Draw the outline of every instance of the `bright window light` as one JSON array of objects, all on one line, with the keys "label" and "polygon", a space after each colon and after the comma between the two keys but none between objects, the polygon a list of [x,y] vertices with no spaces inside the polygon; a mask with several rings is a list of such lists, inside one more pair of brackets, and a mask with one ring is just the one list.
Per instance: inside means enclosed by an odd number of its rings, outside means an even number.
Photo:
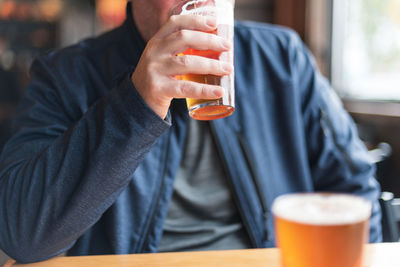
[{"label": "bright window light", "polygon": [[356,98],[370,100],[383,100],[400,101],[400,0],[334,0],[333,32],[332,55],[332,83],[342,96],[350,98]]}]

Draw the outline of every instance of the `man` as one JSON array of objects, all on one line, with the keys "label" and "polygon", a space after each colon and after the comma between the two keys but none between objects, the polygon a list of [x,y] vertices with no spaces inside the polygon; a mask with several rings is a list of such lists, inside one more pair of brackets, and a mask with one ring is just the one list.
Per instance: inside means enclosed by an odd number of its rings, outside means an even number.
[{"label": "man", "polygon": [[308,52],[295,34],[285,29],[256,23],[236,23],[235,35],[236,113],[225,119],[202,123],[189,119],[183,98],[217,98],[223,93],[219,87],[175,80],[173,76],[188,73],[202,73],[225,75],[233,71],[233,67],[217,61],[198,57],[176,57],[189,47],[222,51],[230,50],[233,45],[214,35],[203,33],[215,29],[215,19],[195,16],[168,16],[169,9],[180,0],[133,0],[128,6],[127,19],[123,26],[102,36],[50,54],[35,61],[32,67],[32,78],[15,119],[15,133],[4,149],[0,169],[0,247],[11,257],[21,262],[32,262],[46,259],[67,251],[68,255],[76,255],[257,247],[274,246],[271,202],[279,195],[291,192],[329,191],[354,193],[370,199],[374,203],[370,241],[380,241],[380,213],[378,203],[379,187],[373,176],[374,169],[349,117],[338,102],[328,84],[316,70]]}]

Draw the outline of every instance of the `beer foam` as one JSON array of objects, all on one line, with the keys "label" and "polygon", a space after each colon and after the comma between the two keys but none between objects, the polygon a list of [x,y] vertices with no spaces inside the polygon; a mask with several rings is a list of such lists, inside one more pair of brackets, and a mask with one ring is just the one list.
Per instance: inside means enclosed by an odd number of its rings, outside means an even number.
[{"label": "beer foam", "polygon": [[[203,6],[201,5],[209,0],[192,0],[194,1],[189,1],[182,6],[181,14],[183,15],[187,14],[194,15],[206,15],[215,16],[217,20],[217,25],[226,24],[224,25],[234,26],[234,8],[233,3],[229,0],[215,0],[215,6],[207,5]],[[198,6],[196,5],[200,6],[193,9],[189,9],[189,7],[194,6]]]},{"label": "beer foam", "polygon": [[371,211],[371,203],[363,198],[350,195],[340,194],[289,194],[277,198],[274,202],[272,208],[274,215],[284,219],[300,223],[316,225],[335,225],[350,224],[360,222],[370,217]]}]

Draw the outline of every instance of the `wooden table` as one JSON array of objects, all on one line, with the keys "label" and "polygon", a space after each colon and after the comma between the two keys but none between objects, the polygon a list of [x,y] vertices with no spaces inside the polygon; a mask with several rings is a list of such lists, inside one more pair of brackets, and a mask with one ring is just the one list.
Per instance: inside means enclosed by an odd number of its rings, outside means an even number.
[{"label": "wooden table", "polygon": [[[5,264],[4,267],[47,267],[51,266],[62,267],[81,267],[86,266],[100,267],[105,266],[110,267],[117,266],[122,267],[134,266],[163,267],[168,266],[181,267],[179,266],[202,267],[224,266],[235,267],[249,266],[256,267],[280,267],[279,260],[279,249],[250,249],[248,250],[214,251],[202,252],[159,253],[153,254],[118,255],[100,256],[64,257],[55,258],[47,261],[33,264],[14,264],[10,261]],[[383,243],[381,244],[367,245],[367,260],[366,267],[400,267],[400,243]]]}]

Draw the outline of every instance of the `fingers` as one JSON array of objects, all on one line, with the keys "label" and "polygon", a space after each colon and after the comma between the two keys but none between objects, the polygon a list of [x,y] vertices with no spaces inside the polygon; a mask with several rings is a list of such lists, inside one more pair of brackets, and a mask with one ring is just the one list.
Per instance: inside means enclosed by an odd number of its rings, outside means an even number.
[{"label": "fingers", "polygon": [[180,56],[174,56],[165,71],[168,75],[172,76],[176,75],[193,74],[209,74],[219,76],[230,75],[233,71],[233,67],[231,63],[221,61],[207,58],[199,56],[184,55]]},{"label": "fingers", "polygon": [[[222,62],[214,59],[219,59],[219,53],[232,49],[231,43],[227,40],[214,34],[207,33],[216,28],[216,21],[214,17],[199,16],[193,15],[179,15],[177,16],[171,16],[169,20],[164,26],[156,35],[154,42],[156,51],[152,54],[157,56],[158,60],[163,61],[162,72],[170,76],[188,74],[210,74],[220,76],[231,74],[233,70],[232,63]],[[210,51],[215,52],[215,57],[208,55],[199,54],[204,58],[193,56],[176,56],[190,48],[195,50]]]},{"label": "fingers", "polygon": [[169,43],[162,48],[171,54],[175,55],[183,52],[190,48],[198,50],[210,50],[218,52],[222,52],[230,50],[232,47],[231,43],[227,40],[214,34],[207,33],[203,32],[188,30],[180,30],[175,32],[166,38],[165,43]]},{"label": "fingers", "polygon": [[215,99],[220,98],[224,95],[224,91],[223,87],[211,85],[198,83],[189,81],[181,81],[173,80],[170,85],[166,86],[168,91],[168,95],[173,98],[186,98],[209,99]]},{"label": "fingers", "polygon": [[[175,79],[175,76],[189,74],[199,74],[221,76],[227,75],[233,72],[233,62],[225,62],[218,60],[221,52],[231,50],[233,46],[222,38],[210,33],[216,29],[216,22],[215,18],[202,16],[190,15],[180,15],[176,16],[171,16],[169,20],[148,42],[131,78],[136,89],[143,99],[161,118],[165,118],[172,98],[187,98],[216,99],[223,96],[224,89],[219,86]],[[197,50],[201,50],[200,56],[188,55],[176,56],[190,48]]]},{"label": "fingers", "polygon": [[190,15],[174,15],[169,18],[167,23],[158,31],[155,37],[161,39],[173,33],[184,29],[189,30],[208,32],[212,31],[216,29],[216,19],[210,16]]}]

